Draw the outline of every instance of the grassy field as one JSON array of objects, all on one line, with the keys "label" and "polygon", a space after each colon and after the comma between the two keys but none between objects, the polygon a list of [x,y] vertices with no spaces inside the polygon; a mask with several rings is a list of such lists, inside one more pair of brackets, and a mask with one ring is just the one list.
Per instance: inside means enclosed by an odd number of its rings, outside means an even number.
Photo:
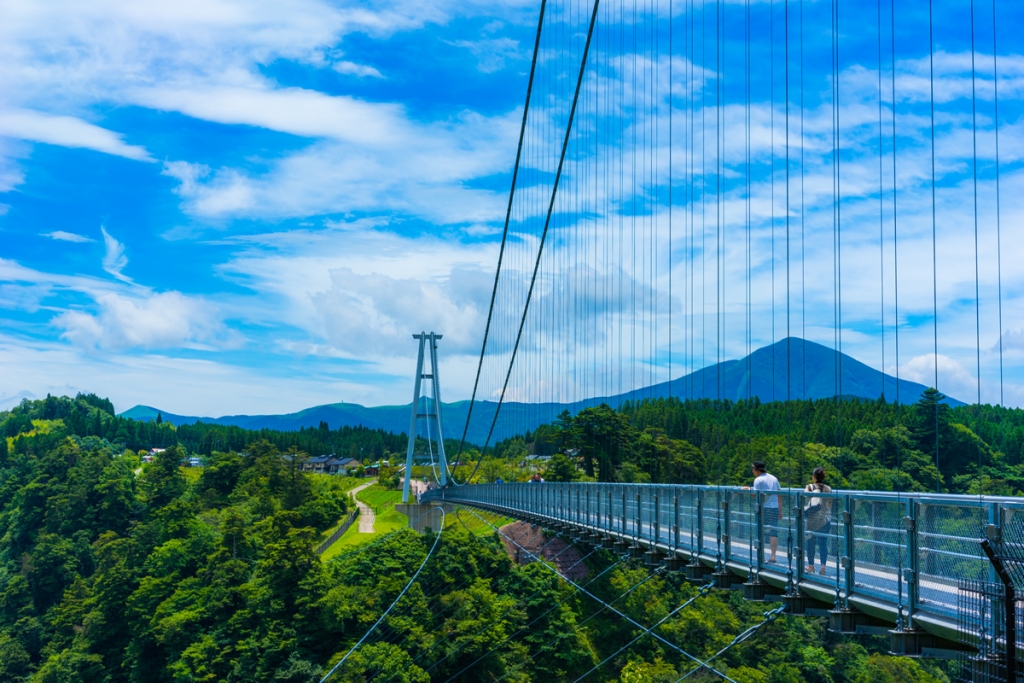
[{"label": "grassy field", "polygon": [[402,491],[398,490],[391,490],[379,485],[375,484],[361,491],[357,495],[358,499],[376,511],[384,512],[385,507],[389,507],[401,502]]},{"label": "grassy field", "polygon": [[[486,536],[495,533],[494,529],[479,517],[468,510],[463,510],[457,514],[453,513],[446,516],[446,528],[455,527],[465,527],[470,533],[480,536]],[[514,521],[513,519],[505,517],[498,517],[494,518],[487,513],[478,513],[476,513],[483,517],[494,527],[499,528]]]},{"label": "grassy field", "polygon": [[[327,561],[350,550],[355,547],[375,540],[386,534],[408,526],[408,517],[394,509],[394,503],[401,502],[401,491],[390,490],[378,485],[373,485],[356,494],[359,500],[372,508],[380,510],[375,519],[373,533],[360,533],[358,520],[329,548],[321,556],[322,561]],[[326,532],[324,538],[329,537],[333,530]],[[366,480],[357,480],[362,484]]]}]

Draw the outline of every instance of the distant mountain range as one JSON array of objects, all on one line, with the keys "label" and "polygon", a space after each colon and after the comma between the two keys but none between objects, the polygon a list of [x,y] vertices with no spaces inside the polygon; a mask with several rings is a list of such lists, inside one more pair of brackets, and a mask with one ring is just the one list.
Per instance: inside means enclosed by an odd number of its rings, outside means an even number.
[{"label": "distant mountain range", "polygon": [[[796,338],[788,338],[755,351],[747,357],[715,364],[676,379],[615,396],[594,398],[570,404],[505,402],[491,439],[492,443],[551,421],[564,410],[574,413],[587,407],[607,403],[615,408],[624,401],[673,396],[684,398],[720,398],[734,400],[756,395],[761,401],[834,398],[838,393],[845,398],[876,399],[884,393],[887,399],[907,404],[916,402],[927,387],[880,372],[853,358],[817,343]],[[336,403],[309,408],[295,413],[280,415],[239,415],[214,418],[178,415],[140,404],[124,412],[123,416],[145,421],[153,419],[160,413],[163,419],[177,425],[198,422],[236,426],[248,429],[297,430],[303,427],[316,427],[323,420],[333,429],[357,425],[399,433],[409,430],[411,405],[368,407],[352,403]],[[481,445],[486,441],[497,405],[491,401],[478,401],[473,409],[474,418],[466,437],[470,443]],[[443,427],[448,438],[461,438],[470,401],[442,403]],[[948,399],[950,405],[963,405],[959,400]],[[839,391],[836,386],[837,374],[840,378]]]}]

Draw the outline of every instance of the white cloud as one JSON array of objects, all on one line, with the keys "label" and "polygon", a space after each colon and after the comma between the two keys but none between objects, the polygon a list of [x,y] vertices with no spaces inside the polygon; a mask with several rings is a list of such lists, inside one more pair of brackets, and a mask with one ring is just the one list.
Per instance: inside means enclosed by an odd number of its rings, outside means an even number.
[{"label": "white cloud", "polygon": [[49,115],[41,112],[21,109],[0,110],[0,136],[4,136],[37,142],[76,148],[84,148],[140,161],[154,161],[144,147],[125,143],[121,135],[74,117]]},{"label": "white cloud", "polygon": [[332,96],[317,91],[298,88],[273,88],[269,85],[256,82],[242,87],[211,83],[209,88],[190,88],[158,87],[141,89],[132,100],[154,109],[178,111],[193,117],[228,124],[245,124],[313,138],[324,137],[376,146],[399,147],[410,142],[411,124],[405,119],[402,107],[387,103],[373,103],[346,96]]},{"label": "white cloud", "polygon": [[483,73],[492,73],[504,69],[507,60],[528,59],[530,55],[520,49],[519,41],[504,37],[476,40],[462,40],[448,41],[448,44],[469,50],[478,60],[477,69]]},{"label": "white cloud", "polygon": [[947,395],[967,403],[975,403],[977,399],[977,377],[960,362],[944,354],[924,354],[911,359],[899,367],[901,378],[910,380],[929,387],[936,386],[935,376],[936,358],[938,359],[938,389]]},{"label": "white cloud", "polygon": [[434,330],[445,334],[445,353],[450,354],[471,353],[479,347],[479,333],[485,320],[489,299],[488,280],[493,279],[482,269],[453,268],[447,275],[436,279],[406,278],[376,273],[357,274],[352,268],[343,267],[330,270],[331,287],[312,296],[313,303],[325,325],[327,338],[333,346],[356,357],[380,357],[390,355],[408,355],[410,347],[408,342],[411,331]]},{"label": "white cloud", "polygon": [[53,288],[46,285],[30,285],[8,284],[0,284],[0,308],[22,310],[31,313],[38,311],[41,306],[41,302],[53,292]]},{"label": "white cloud", "polygon": [[360,64],[346,60],[342,60],[333,65],[333,69],[338,72],[344,74],[353,75],[361,77],[367,77],[384,78],[379,70],[368,65]]},{"label": "white cloud", "polygon": [[132,296],[113,293],[100,294],[94,299],[100,311],[96,314],[73,310],[64,312],[53,319],[52,324],[63,331],[62,337],[79,347],[111,350],[176,348],[200,345],[224,339],[228,334],[218,318],[214,307],[203,300],[187,297],[176,291]]},{"label": "white cloud", "polygon": [[183,162],[170,162],[163,172],[182,181],[176,191],[184,200],[184,211],[201,218],[247,217],[280,218],[355,211],[391,211],[414,215],[442,224],[496,220],[503,215],[507,189],[495,192],[465,186],[471,179],[507,170],[510,158],[506,151],[514,146],[518,131],[516,119],[520,114],[488,118],[467,112],[453,121],[437,124],[417,124],[396,119],[393,127],[384,126],[386,115],[367,128],[367,135],[351,140],[323,140],[278,161],[263,175],[249,175],[231,167],[213,171]]},{"label": "white cloud", "polygon": [[36,399],[36,395],[31,392],[26,390],[23,390],[11,395],[0,395],[0,410],[6,410],[11,408],[20,403],[22,399],[27,399],[32,400]]},{"label": "white cloud", "polygon": [[105,228],[101,226],[101,230],[105,244],[106,252],[102,262],[104,270],[123,282],[130,283],[133,281],[123,274],[122,270],[127,266],[128,260],[124,252],[124,245],[117,240],[108,233]]},{"label": "white cloud", "polygon": [[64,241],[78,243],[94,242],[94,239],[78,234],[59,230],[52,232],[43,234],[43,236],[59,241]]},{"label": "white cloud", "polygon": [[[79,392],[92,392],[111,398],[117,410],[122,411],[138,404],[151,405],[179,414],[209,416],[232,414],[262,414],[297,411],[315,405],[345,401],[363,402],[374,394],[373,383],[341,377],[330,369],[295,373],[293,364],[278,373],[274,367],[246,367],[216,360],[181,358],[160,354],[96,353],[63,343],[34,342],[0,333],[0,377],[4,378],[0,392],[0,409],[18,402],[23,397],[34,398],[48,394],[73,396]],[[409,393],[408,382],[403,381],[403,394]]]}]

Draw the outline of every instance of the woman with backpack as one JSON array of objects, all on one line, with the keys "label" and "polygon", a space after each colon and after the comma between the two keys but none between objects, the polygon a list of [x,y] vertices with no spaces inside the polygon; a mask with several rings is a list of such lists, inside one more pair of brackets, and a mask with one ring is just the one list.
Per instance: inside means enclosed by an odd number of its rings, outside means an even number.
[{"label": "woman with backpack", "polygon": [[[831,515],[832,499],[813,495],[802,512],[806,526],[807,538],[806,544],[807,558],[806,572],[814,573],[815,548],[819,550],[821,561],[820,574],[825,575],[828,550],[828,537],[831,527]],[[825,470],[821,467],[817,467],[812,472],[813,482],[805,487],[805,491],[811,493],[831,493],[831,489],[825,482]]]}]

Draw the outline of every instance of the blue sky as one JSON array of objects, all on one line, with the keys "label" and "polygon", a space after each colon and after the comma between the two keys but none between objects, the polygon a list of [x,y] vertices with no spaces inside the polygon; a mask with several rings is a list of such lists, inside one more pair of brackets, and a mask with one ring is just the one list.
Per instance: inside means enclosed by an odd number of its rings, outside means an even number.
[{"label": "blue sky", "polygon": [[[184,414],[277,413],[329,402],[400,403],[409,401],[415,348],[411,331],[440,331],[445,400],[468,398],[487,312],[539,7],[525,2],[260,3],[213,0],[156,6],[110,1],[0,4],[0,271],[0,409],[27,397],[91,391],[111,397],[120,411],[140,402]],[[717,117],[713,36],[688,54],[686,3],[644,2],[636,20],[661,40],[639,60],[659,82],[656,103],[631,115],[659,164],[639,206],[618,187],[602,209],[574,218],[570,205],[561,206],[541,277],[551,288],[580,266],[564,257],[572,239],[609,240],[624,216],[641,216],[646,236],[668,245],[655,289],[667,292],[666,273],[675,276],[675,299],[649,297],[645,347],[653,350],[635,384],[745,352],[742,240],[729,237],[721,254],[705,249],[705,258],[721,259],[728,295],[726,341],[712,349],[715,331],[678,292],[696,268],[698,251],[682,241],[691,207],[705,208],[717,160],[705,154],[692,178],[681,168],[697,149],[678,135],[693,116]],[[888,241],[879,249],[876,2],[843,14],[842,107],[847,248],[844,350],[877,367],[893,372],[894,295],[872,274],[893,268]],[[999,33],[1004,325],[995,324],[991,7],[979,4],[976,15],[981,214],[983,398],[998,397],[996,347],[1003,336],[1007,403],[1024,403],[1024,277],[1019,232],[1024,186],[1020,172],[1024,67],[1019,34]],[[969,400],[976,386],[973,268],[961,269],[973,247],[971,77],[965,1],[936,4],[940,267],[951,275],[942,283],[939,367],[948,392]],[[930,190],[927,171],[927,38],[921,1],[897,6],[896,100],[903,377],[927,382],[936,361],[931,345]],[[831,342],[831,283],[830,86],[826,3],[807,1],[805,132],[808,242],[807,337]],[[754,346],[782,337],[768,322],[771,261],[763,256],[785,206],[768,181],[780,182],[782,91],[766,87],[771,73],[781,80],[783,2],[753,2],[755,46],[752,95],[755,276]],[[559,77],[574,73],[586,3],[551,3],[551,24],[575,36],[572,48],[551,37],[540,63],[532,162],[517,209],[504,311],[515,311],[537,229],[536,200],[547,188],[551,132],[565,112]],[[743,3],[726,3],[725,100],[722,105],[724,226],[743,225],[745,115],[740,67]],[[609,360],[558,388],[520,384],[519,398],[570,398],[594,386],[626,390],[598,374],[626,361],[627,350],[592,336],[545,328],[555,304],[540,297],[532,329],[549,341],[523,350],[523,368],[553,348]],[[601,101],[612,101],[638,61],[610,36],[633,21],[618,3],[606,3],[580,121],[601,124]],[[567,169],[566,197],[590,160],[598,170],[636,150],[626,138],[587,141],[585,134]],[[484,396],[494,396],[509,327],[503,326],[484,378]],[[671,210],[665,166],[669,118],[676,128]],[[620,276],[611,259],[593,261],[593,283]],[[999,2],[1000,25],[1021,25],[1020,8]],[[883,76],[891,75],[890,35],[884,31]],[[701,270],[693,299],[715,293]],[[713,5],[691,15],[713,30]],[[887,142],[882,195],[892,193]],[[775,52],[768,53],[768,15],[774,16]],[[670,213],[677,229],[671,244],[664,230]],[[610,305],[609,327],[625,314]],[[668,55],[669,22],[676,51]],[[770,150],[772,111],[776,141]]]}]

